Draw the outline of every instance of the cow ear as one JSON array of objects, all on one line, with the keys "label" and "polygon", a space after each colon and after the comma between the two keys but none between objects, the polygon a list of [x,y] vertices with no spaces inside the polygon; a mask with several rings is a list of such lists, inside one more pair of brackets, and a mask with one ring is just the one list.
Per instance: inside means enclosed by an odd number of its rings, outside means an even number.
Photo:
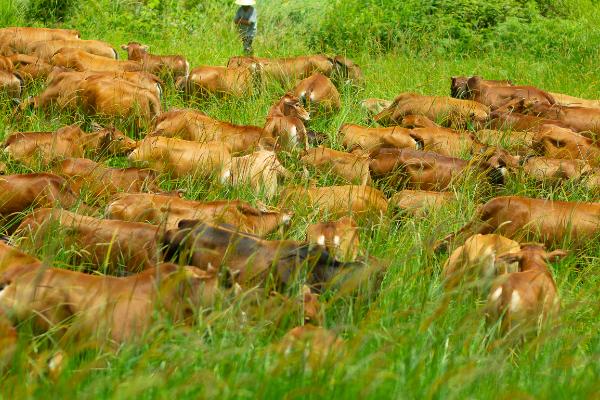
[{"label": "cow ear", "polygon": [[545,259],[551,262],[556,262],[560,260],[568,255],[568,251],[560,249],[558,249],[546,254]]},{"label": "cow ear", "polygon": [[149,46],[147,45],[141,45],[141,47],[140,45],[141,49],[145,51],[149,51]]},{"label": "cow ear", "polygon": [[505,253],[500,255],[496,257],[496,262],[500,261],[501,262],[511,263],[520,262],[522,258],[522,253],[520,252],[517,252],[513,253]]},{"label": "cow ear", "polygon": [[121,49],[126,51],[127,49],[128,51],[128,45],[123,44],[119,47],[121,47]]}]

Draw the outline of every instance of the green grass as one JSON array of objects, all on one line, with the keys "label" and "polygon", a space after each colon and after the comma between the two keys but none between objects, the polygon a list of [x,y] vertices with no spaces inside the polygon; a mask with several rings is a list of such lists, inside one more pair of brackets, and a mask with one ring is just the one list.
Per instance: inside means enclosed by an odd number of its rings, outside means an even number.
[{"label": "green grass", "polygon": [[[34,336],[26,324],[18,328],[22,346],[11,369],[0,374],[0,398],[268,398],[459,398],[598,398],[600,390],[600,247],[597,240],[552,267],[562,301],[562,311],[557,324],[516,351],[485,327],[481,301],[464,289],[445,295],[439,273],[446,256],[432,254],[433,242],[468,222],[477,205],[495,195],[514,194],[553,199],[591,201],[599,199],[571,181],[557,188],[511,178],[505,187],[492,191],[471,178],[453,189],[459,199],[427,217],[390,216],[361,224],[361,253],[379,258],[388,267],[378,293],[363,287],[357,295],[337,296],[332,292],[322,296],[327,306],[325,325],[344,338],[344,345],[329,362],[312,370],[298,354],[287,357],[277,352],[274,345],[287,330],[301,322],[299,312],[250,312],[242,299],[221,305],[211,313],[201,316],[194,328],[175,327],[167,322],[159,323],[138,342],[124,346],[115,352],[93,343],[65,342],[51,335]],[[399,52],[382,55],[348,54],[362,66],[367,80],[365,89],[343,88],[343,108],[338,114],[310,122],[312,129],[327,133],[332,147],[339,148],[338,128],[344,122],[367,123],[365,114],[359,107],[360,100],[369,97],[391,98],[404,91],[448,95],[450,76],[478,74],[494,79],[505,78],[550,90],[590,98],[600,98],[600,78],[596,60],[586,58],[576,63],[562,54],[550,54],[540,59],[517,49],[466,56]],[[88,2],[69,24],[81,29],[83,38],[103,39],[116,46],[134,39],[150,45],[154,53],[187,55],[192,65],[221,65],[242,49],[230,23],[232,8],[209,6],[193,26],[158,24],[158,30],[123,21],[120,2]],[[163,108],[195,107],[216,118],[238,123],[263,125],[269,106],[289,88],[271,87],[249,98],[196,100],[189,104],[170,88],[163,101]],[[274,10],[264,22],[255,49],[259,55],[280,56],[311,53],[298,34],[283,35]],[[253,203],[265,200],[248,188],[228,188],[209,182],[190,179],[173,180],[163,177],[163,189],[185,188],[187,198],[202,200],[242,198]],[[50,130],[84,118],[32,112],[15,121],[11,116],[12,104],[4,100],[0,105],[0,138],[13,131]],[[45,375],[44,361],[59,347],[68,352],[66,369],[55,382]],[[288,235],[301,240],[307,224],[317,220],[314,210],[298,209]],[[73,248],[55,252],[41,251],[37,255],[59,266],[68,266]],[[296,177],[287,184],[308,184],[294,155],[280,157]],[[320,186],[336,182],[331,176],[312,174]],[[9,173],[21,173],[29,170],[10,161]],[[49,248],[61,248],[60,238],[47,238]],[[109,165],[127,166],[126,158],[106,160]],[[29,88],[27,95],[36,94],[42,87]],[[121,21],[114,29],[105,21]],[[277,205],[277,197],[268,204]]]}]

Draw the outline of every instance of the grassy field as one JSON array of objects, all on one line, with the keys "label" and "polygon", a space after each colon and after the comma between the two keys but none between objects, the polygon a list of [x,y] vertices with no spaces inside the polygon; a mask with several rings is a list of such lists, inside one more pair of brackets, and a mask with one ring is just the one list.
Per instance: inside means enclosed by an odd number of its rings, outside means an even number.
[{"label": "grassy field", "polygon": [[[552,267],[561,298],[562,312],[556,324],[516,350],[485,327],[481,300],[465,289],[445,294],[439,274],[447,255],[435,255],[430,248],[434,241],[463,225],[472,215],[476,205],[496,195],[515,194],[549,199],[597,201],[600,194],[587,192],[574,181],[556,187],[546,186],[512,175],[505,187],[492,190],[471,179],[452,189],[459,200],[425,217],[392,214],[361,223],[361,253],[379,258],[388,268],[380,288],[363,288],[355,295],[325,294],[326,326],[344,338],[344,343],[325,364],[313,366],[301,354],[281,355],[274,345],[288,329],[301,323],[300,313],[245,314],[242,300],[223,304],[211,313],[200,317],[192,329],[159,323],[147,336],[114,352],[95,343],[65,343],[52,335],[32,336],[26,325],[19,328],[21,348],[11,369],[0,374],[0,399],[43,398],[267,398],[416,398],[509,398],[600,399],[600,246],[596,240]],[[513,51],[491,51],[467,56],[399,51],[379,55],[366,52],[347,54],[361,65],[366,77],[366,88],[343,87],[343,109],[335,115],[311,121],[311,129],[327,133],[330,147],[339,148],[338,128],[343,122],[369,123],[359,104],[366,97],[392,98],[403,91],[448,95],[450,76],[479,74],[494,79],[504,78],[558,92],[589,98],[600,98],[600,75],[596,58],[579,59],[567,52],[537,57],[517,49]],[[117,4],[112,10],[104,3],[85,5],[86,11],[73,16],[68,25],[82,30],[82,38],[106,40],[116,47],[133,39],[149,45],[155,54],[184,54],[192,65],[221,65],[242,49],[230,22],[234,8],[208,7],[194,26],[159,24],[157,29],[131,21],[122,22]],[[195,107],[213,117],[237,123],[263,125],[269,106],[290,88],[271,86],[249,98],[186,101],[169,86],[162,107]],[[255,53],[262,56],[296,55],[312,52],[292,26],[289,36],[281,32],[277,11],[266,10]],[[0,105],[0,139],[13,131],[51,130],[68,123],[84,122],[83,117],[28,112],[16,119],[12,115],[12,104],[6,99]],[[161,184],[164,189],[185,188],[185,198],[201,200],[242,198],[254,204],[265,199],[248,188],[228,188],[206,181],[189,179],[171,180],[165,177]],[[36,254],[53,264],[78,269],[70,262],[74,250],[62,248],[59,238],[47,238],[49,250]],[[298,208],[287,236],[301,240],[308,223],[318,220],[314,210]],[[55,381],[45,374],[45,362],[56,349],[67,349],[66,369]],[[293,154],[281,158],[295,176],[288,184],[309,184]],[[333,177],[312,173],[319,186],[336,183]],[[29,172],[25,167],[8,162],[9,173]],[[3,17],[7,24],[24,23],[17,14]],[[125,166],[126,158],[107,159],[108,165]],[[36,94],[43,86],[29,88],[27,95]],[[120,20],[114,27],[106,22]],[[277,197],[267,203],[277,205]]]}]

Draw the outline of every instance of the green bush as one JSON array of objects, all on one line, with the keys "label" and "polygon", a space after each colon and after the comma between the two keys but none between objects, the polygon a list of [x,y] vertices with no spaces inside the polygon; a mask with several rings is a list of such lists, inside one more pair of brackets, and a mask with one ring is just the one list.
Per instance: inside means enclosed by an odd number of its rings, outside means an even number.
[{"label": "green bush", "polygon": [[75,4],[75,0],[30,0],[27,5],[25,13],[26,19],[32,21],[40,21],[44,23],[51,23],[62,22],[70,15]]}]

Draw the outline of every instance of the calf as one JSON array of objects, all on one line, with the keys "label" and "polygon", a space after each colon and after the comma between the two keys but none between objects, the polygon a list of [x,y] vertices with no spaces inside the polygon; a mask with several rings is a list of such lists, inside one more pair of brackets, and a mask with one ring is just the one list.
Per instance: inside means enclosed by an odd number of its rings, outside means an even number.
[{"label": "calf", "polygon": [[166,259],[177,259],[181,262],[203,268],[218,265],[228,265],[233,272],[239,274],[237,279],[244,286],[264,285],[271,276],[276,287],[281,288],[291,284],[307,267],[307,284],[320,288],[340,272],[355,267],[355,264],[342,263],[333,259],[324,247],[291,240],[266,240],[222,227],[209,225],[192,220],[182,220],[177,229],[167,231],[164,238]]},{"label": "calf", "polygon": [[436,244],[436,249],[441,249],[457,236],[470,236],[478,233],[482,234],[497,233],[509,238],[521,241],[527,239],[541,240],[549,246],[558,245],[567,240],[576,245],[580,245],[593,238],[600,232],[600,203],[570,202],[539,199],[515,196],[503,196],[494,198],[478,208],[476,213],[470,222],[457,232],[449,235]]},{"label": "calf", "polygon": [[502,184],[504,175],[506,171],[504,166],[494,167],[489,162],[469,161],[440,155],[436,153],[405,149],[385,148],[371,153],[370,169],[372,178],[388,178],[391,184],[397,185],[403,182],[413,188],[427,190],[446,190],[455,179],[464,177],[466,171],[483,176],[492,184]]},{"label": "calf", "polygon": [[79,31],[75,30],[25,27],[7,27],[0,30],[0,54],[5,55],[9,55],[21,53],[28,54],[30,45],[37,42],[61,39],[79,39]]},{"label": "calf", "polygon": [[230,147],[224,143],[216,141],[200,143],[173,138],[157,137],[147,137],[140,141],[137,148],[129,155],[129,160],[148,162],[151,169],[172,174],[175,177],[184,177],[189,175],[206,177],[216,173],[220,178],[221,182],[225,182],[231,175],[230,167],[231,163]]},{"label": "calf", "polygon": [[137,61],[141,63],[144,70],[154,74],[171,76],[175,79],[188,76],[190,71],[189,64],[185,57],[177,55],[171,55],[161,56],[148,53],[149,46],[134,42],[130,42],[126,45],[121,45],[121,48],[127,52],[129,60]]},{"label": "calf", "polygon": [[158,309],[166,315],[170,321],[191,323],[195,313],[212,306],[222,290],[219,284],[219,276],[214,270],[203,271],[193,267],[182,267],[172,264],[162,264],[156,267],[128,277],[113,277],[87,274],[69,270],[42,266],[34,267],[29,266],[14,268],[0,274],[0,308],[8,311],[16,322],[31,320],[36,331],[46,332],[50,330],[73,334],[80,339],[108,341],[115,345],[137,340],[150,328]]},{"label": "calf", "polygon": [[329,78],[318,72],[299,82],[293,90],[292,93],[307,107],[309,111],[313,109],[313,105],[316,106],[321,107],[326,111],[337,111],[341,108],[340,95],[338,91]]},{"label": "calf", "polygon": [[491,234],[485,235],[477,234],[467,239],[463,245],[454,250],[443,266],[442,273],[446,288],[453,288],[466,279],[470,283],[487,290],[493,279],[499,275],[517,271],[519,267],[517,263],[507,263],[502,261],[498,256],[505,253],[520,251],[520,244],[512,240],[499,235]]},{"label": "calf", "polygon": [[260,210],[241,200],[222,200],[203,202],[184,199],[178,197],[155,194],[129,194],[123,193],[116,196],[114,200],[107,206],[106,213],[108,218],[118,219],[127,221],[144,222],[155,224],[163,224],[168,229],[175,229],[180,221],[186,219],[203,221],[209,223],[224,223],[234,226],[243,232],[263,236],[290,222],[292,214],[275,211]]},{"label": "calf", "polygon": [[159,115],[156,120],[156,124],[151,136],[177,137],[182,139],[194,141],[202,143],[215,140],[225,142],[231,146],[231,151],[235,153],[248,151],[258,146],[259,142],[264,138],[270,137],[261,127],[253,126],[236,125],[226,122],[214,119],[197,110],[189,109],[175,109]]},{"label": "calf", "polygon": [[142,71],[142,64],[136,61],[127,61],[117,60],[89,53],[83,50],[70,48],[62,48],[53,55],[50,61],[52,65],[73,69],[77,71],[115,72],[132,71]]},{"label": "calf", "polygon": [[337,186],[308,188],[298,187],[290,187],[284,190],[281,195],[281,204],[295,204],[306,210],[312,210],[317,211],[321,214],[326,214],[330,217],[341,216],[352,214],[356,214],[360,215],[369,214],[381,215],[386,213],[388,204],[386,199],[382,192],[369,186],[347,185]]},{"label": "calf", "polygon": [[64,235],[63,246],[67,248],[74,245],[78,250],[77,255],[78,261],[93,264],[95,270],[104,268],[111,272],[120,271],[120,266],[124,265],[127,272],[138,271],[155,266],[160,259],[159,243],[162,232],[160,228],[154,225],[142,223],[100,219],[76,214],[69,211],[43,208],[33,212],[21,222],[15,233],[25,247],[39,249],[44,246],[44,241],[53,235]]},{"label": "calf", "polygon": [[412,190],[406,189],[395,193],[389,201],[390,205],[391,206],[407,212],[415,216],[424,216],[429,211],[433,209],[438,209],[455,199],[455,195],[450,192],[443,192],[419,190]]},{"label": "calf", "polygon": [[54,55],[54,54],[63,49],[74,49],[84,51],[91,54],[111,59],[118,59],[118,53],[110,44],[99,40],[60,39],[58,40],[42,41],[33,43],[29,46],[30,54],[34,55],[46,61],[50,60]]},{"label": "calf", "polygon": [[489,324],[501,320],[501,331],[504,335],[518,330],[537,330],[541,324],[558,313],[560,306],[557,288],[550,269],[547,263],[563,258],[567,253],[561,249],[548,253],[542,245],[529,244],[523,246],[517,251],[504,254],[497,257],[497,259],[506,262],[518,263],[519,271],[500,276],[491,288],[486,307],[486,316]]},{"label": "calf", "polygon": [[380,124],[386,126],[397,124],[401,122],[403,117],[407,115],[423,115],[434,121],[440,121],[444,125],[450,125],[458,127],[462,127],[470,123],[477,125],[482,125],[488,120],[489,114],[489,107],[475,101],[455,99],[450,97],[432,96],[426,96],[414,93],[404,93],[396,97],[390,106],[374,116],[374,120]]},{"label": "calf", "polygon": [[293,95],[288,93],[270,108],[266,121],[264,130],[266,134],[277,139],[280,146],[287,149],[291,149],[300,146],[309,147],[308,142],[308,136],[303,121],[309,121],[309,114],[303,107],[298,98]]},{"label": "calf", "polygon": [[276,195],[278,191],[278,183],[280,179],[289,178],[293,175],[281,164],[274,151],[260,150],[245,156],[231,158],[230,175],[226,182],[234,186],[241,185],[249,185],[255,193],[263,193],[269,199]]},{"label": "calf", "polygon": [[106,167],[89,159],[81,158],[68,158],[59,163],[54,169],[56,173],[67,178],[72,189],[77,193],[82,193],[83,188],[95,201],[120,192],[139,192],[146,191],[157,192],[161,190],[158,184],[158,176],[156,172],[148,169],[132,168],[114,168]]},{"label": "calf", "polygon": [[511,103],[516,103],[522,100],[533,101],[538,101],[544,104],[551,105],[555,104],[554,98],[548,93],[532,86],[500,86],[496,84],[489,84],[479,76],[473,76],[467,82],[467,92],[466,97],[477,102],[488,106],[493,110],[506,106]]},{"label": "calf", "polygon": [[255,68],[251,67],[233,67],[211,66],[201,66],[192,69],[188,77],[181,77],[177,80],[176,85],[180,90],[184,90],[187,94],[204,96],[209,95],[230,95],[236,97],[243,97],[251,94],[253,90],[255,73]]},{"label": "calf", "polygon": [[309,225],[307,229],[307,242],[314,243],[323,246],[337,259],[341,261],[354,261],[358,255],[359,247],[360,249],[358,226],[354,220],[350,216],[346,216],[336,221],[318,223]]},{"label": "calf", "polygon": [[326,173],[331,173],[351,183],[356,183],[366,185],[370,183],[371,179],[369,169],[369,161],[368,157],[334,150],[324,147],[307,149],[300,160],[303,164],[312,166]]},{"label": "calf", "polygon": [[68,157],[82,157],[87,154],[104,155],[113,155],[124,154],[133,150],[136,146],[135,142],[114,128],[107,128],[99,129],[91,133],[85,133],[77,124],[61,128],[54,132],[18,132],[10,134],[4,142],[4,152],[10,157],[27,165],[32,165],[39,161],[43,163],[48,163],[53,160]]},{"label": "calf", "polygon": [[417,149],[422,148],[422,143],[418,142],[415,138],[410,135],[410,130],[399,126],[370,128],[365,127],[353,124],[343,124],[338,132],[343,136],[342,145],[346,148],[351,151],[358,149],[366,151],[373,151],[386,146],[391,146],[399,148],[406,148]]}]

